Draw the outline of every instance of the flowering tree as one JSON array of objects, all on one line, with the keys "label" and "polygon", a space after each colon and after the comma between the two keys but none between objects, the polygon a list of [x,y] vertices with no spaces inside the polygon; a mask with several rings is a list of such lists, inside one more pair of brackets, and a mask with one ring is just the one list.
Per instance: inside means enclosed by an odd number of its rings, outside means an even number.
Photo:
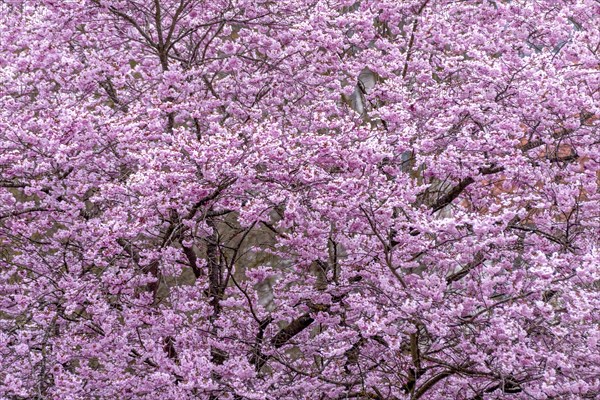
[{"label": "flowering tree", "polygon": [[593,0],[360,0],[211,0],[4,0],[0,6],[0,393],[2,399],[587,399],[600,397],[600,190],[600,2]]}]

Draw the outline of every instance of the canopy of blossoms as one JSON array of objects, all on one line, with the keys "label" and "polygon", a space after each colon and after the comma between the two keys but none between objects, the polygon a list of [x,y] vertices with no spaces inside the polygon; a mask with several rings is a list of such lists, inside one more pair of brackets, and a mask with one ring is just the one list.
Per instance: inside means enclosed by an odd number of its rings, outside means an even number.
[{"label": "canopy of blossoms", "polygon": [[275,400],[376,399],[380,400],[597,399],[600,393],[600,3],[595,0],[3,0],[0,5],[0,399],[196,399]]}]

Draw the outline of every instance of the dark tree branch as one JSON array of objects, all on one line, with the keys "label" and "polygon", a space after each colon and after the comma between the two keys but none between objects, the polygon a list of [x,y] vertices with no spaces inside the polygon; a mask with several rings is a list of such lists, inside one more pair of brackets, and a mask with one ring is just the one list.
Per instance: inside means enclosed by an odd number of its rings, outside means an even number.
[{"label": "dark tree branch", "polygon": [[482,264],[485,260],[484,256],[483,256],[482,252],[478,252],[475,256],[472,262],[469,263],[463,268],[459,271],[452,274],[446,277],[447,284],[458,281],[464,277],[473,269]]},{"label": "dark tree branch", "polygon": [[271,344],[276,348],[280,348],[286,344],[291,339],[295,336],[300,333],[314,322],[314,320],[309,313],[306,313],[295,319],[286,327],[278,332],[271,340]]},{"label": "dark tree branch", "polygon": [[[470,185],[475,182],[474,178],[468,177],[463,179],[447,193],[442,197],[435,202],[431,207],[432,209],[432,214],[440,210],[451,203],[453,201]],[[481,168],[479,171],[481,175],[488,175],[493,174],[504,171],[504,167],[491,167],[487,168]]]}]

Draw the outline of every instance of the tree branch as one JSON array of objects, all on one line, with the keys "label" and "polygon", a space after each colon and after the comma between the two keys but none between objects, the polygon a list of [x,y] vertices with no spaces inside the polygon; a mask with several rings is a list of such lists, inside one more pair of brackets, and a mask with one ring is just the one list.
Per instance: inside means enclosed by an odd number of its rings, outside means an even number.
[{"label": "tree branch", "polygon": [[314,319],[310,315],[309,313],[306,313],[293,320],[289,325],[278,332],[271,340],[271,344],[276,348],[280,348],[283,346],[291,339],[313,323]]}]

